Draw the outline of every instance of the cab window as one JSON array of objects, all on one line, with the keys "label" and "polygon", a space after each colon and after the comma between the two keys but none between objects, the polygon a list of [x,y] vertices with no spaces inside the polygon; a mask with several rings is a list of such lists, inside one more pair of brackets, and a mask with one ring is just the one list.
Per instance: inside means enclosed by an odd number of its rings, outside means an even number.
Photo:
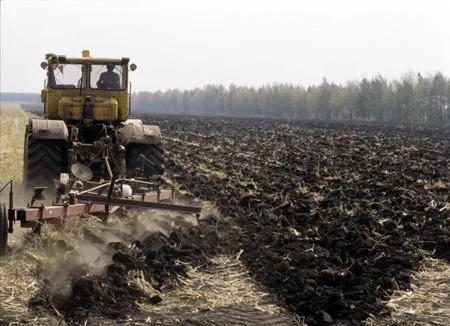
[{"label": "cab window", "polygon": [[104,89],[115,90],[124,89],[126,85],[126,80],[125,75],[126,69],[126,65],[107,63],[109,64],[92,64],[91,68],[90,79],[90,87],[94,89]]},{"label": "cab window", "polygon": [[49,87],[54,88],[68,89],[75,88],[85,88],[87,83],[86,84],[85,72],[86,70],[84,65],[78,64],[52,64],[48,70],[48,81]]}]

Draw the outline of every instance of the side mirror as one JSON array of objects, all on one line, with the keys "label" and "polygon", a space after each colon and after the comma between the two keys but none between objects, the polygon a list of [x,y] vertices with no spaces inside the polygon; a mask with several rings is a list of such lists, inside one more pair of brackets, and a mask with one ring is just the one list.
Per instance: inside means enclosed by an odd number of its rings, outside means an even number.
[{"label": "side mirror", "polygon": [[43,63],[42,61],[40,65],[42,69],[46,69],[48,65],[46,61],[43,61]]},{"label": "side mirror", "polygon": [[130,70],[133,71],[137,69],[137,65],[133,63],[130,65]]}]

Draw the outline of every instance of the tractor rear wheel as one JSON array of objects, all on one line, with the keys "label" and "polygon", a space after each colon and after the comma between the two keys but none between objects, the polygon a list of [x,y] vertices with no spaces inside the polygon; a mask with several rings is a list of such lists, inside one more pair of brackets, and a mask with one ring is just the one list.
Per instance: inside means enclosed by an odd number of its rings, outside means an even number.
[{"label": "tractor rear wheel", "polygon": [[0,256],[5,254],[7,253],[7,249],[8,229],[8,218],[6,209],[5,205],[0,203]]},{"label": "tractor rear wheel", "polygon": [[[158,145],[135,144],[131,144],[127,146],[126,158],[127,176],[132,177],[136,176],[136,171],[139,169],[143,169],[142,174],[146,177],[159,176],[163,175],[165,170],[164,165],[164,150],[162,144]],[[146,159],[141,156],[142,154]]]},{"label": "tractor rear wheel", "polygon": [[66,145],[64,140],[38,139],[33,139],[31,129],[28,125],[26,131],[24,145],[24,155],[23,178],[23,182],[26,189],[30,190],[34,187],[41,186],[54,187],[53,179],[59,180],[60,174],[63,170],[65,159]]}]

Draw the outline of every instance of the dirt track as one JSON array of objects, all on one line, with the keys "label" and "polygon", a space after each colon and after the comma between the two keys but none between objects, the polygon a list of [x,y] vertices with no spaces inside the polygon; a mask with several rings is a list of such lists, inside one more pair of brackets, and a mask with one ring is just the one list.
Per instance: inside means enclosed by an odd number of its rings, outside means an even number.
[{"label": "dirt track", "polygon": [[[450,151],[447,133],[401,131],[393,129],[380,130],[374,127],[326,126],[322,124],[291,124],[250,120],[159,117],[146,120],[161,125],[165,138],[168,175],[187,194],[216,204],[223,217],[211,216],[195,227],[181,229],[167,235],[142,233],[138,239],[130,233],[116,234],[121,243],[96,234],[88,240],[113,260],[106,265],[105,273],[93,274],[77,263],[71,277],[72,293],[67,297],[56,297],[44,283],[38,293],[29,297],[33,312],[46,312],[79,322],[106,323],[108,318],[132,318],[136,324],[199,325],[261,325],[263,320],[272,325],[293,324],[292,316],[273,304],[274,295],[279,305],[305,319],[308,325],[338,324],[359,325],[372,316],[379,317],[389,316],[390,310],[385,304],[395,289],[408,289],[413,273],[433,251],[435,257],[448,261],[450,257],[449,198],[449,163]],[[69,241],[63,241],[63,258],[76,262],[81,253]],[[226,281],[215,283],[197,283],[209,274],[219,279],[224,272]],[[261,283],[272,296],[265,295],[247,276]],[[253,302],[249,307],[235,300],[240,296]],[[193,305],[177,309],[183,300]],[[214,263],[219,257],[227,257],[218,265]],[[241,292],[234,290],[236,282]]]}]

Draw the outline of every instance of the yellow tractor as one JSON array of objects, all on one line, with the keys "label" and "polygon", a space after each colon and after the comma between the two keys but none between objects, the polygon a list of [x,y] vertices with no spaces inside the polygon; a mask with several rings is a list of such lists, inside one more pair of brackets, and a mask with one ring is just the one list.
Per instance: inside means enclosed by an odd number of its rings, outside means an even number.
[{"label": "yellow tractor", "polygon": [[46,54],[41,66],[47,72],[47,78],[40,96],[44,107],[44,118],[30,120],[26,128],[24,144],[24,183],[26,187],[50,186],[54,179],[59,180],[61,173],[86,181],[110,180],[114,178],[131,178],[150,179],[164,175],[164,159],[160,128],[154,125],[146,125],[137,119],[129,119],[131,107],[131,85],[128,72],[136,69],[136,64],[129,64],[129,58],[92,58],[88,50],[84,50],[81,57],[68,57],[51,53]]}]

